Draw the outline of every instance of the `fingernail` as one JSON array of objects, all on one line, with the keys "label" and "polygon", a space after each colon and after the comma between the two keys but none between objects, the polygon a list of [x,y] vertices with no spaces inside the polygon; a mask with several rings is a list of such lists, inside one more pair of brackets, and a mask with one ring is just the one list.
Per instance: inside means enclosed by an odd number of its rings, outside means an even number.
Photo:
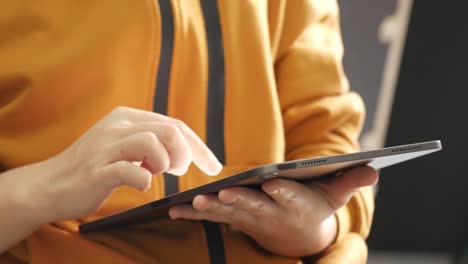
[{"label": "fingernail", "polygon": [[277,188],[271,188],[270,184],[263,184],[262,187],[263,191],[271,195],[274,195],[279,193],[279,189]]},{"label": "fingernail", "polygon": [[238,198],[236,197],[234,197],[228,200],[224,201],[225,204],[231,204],[235,202]]},{"label": "fingernail", "polygon": [[215,163],[211,166],[211,171],[209,175],[211,176],[215,176],[219,174],[222,170],[223,169],[223,165],[221,163],[217,162]]},{"label": "fingernail", "polygon": [[178,217],[175,217],[171,216],[169,217],[173,220],[178,219]]},{"label": "fingernail", "polygon": [[186,172],[186,170],[182,169],[174,169],[166,171],[170,174],[178,176],[181,176],[185,174]]},{"label": "fingernail", "polygon": [[279,190],[277,184],[272,184],[272,182],[270,181],[276,181],[276,179],[274,179],[269,181],[262,184],[262,190],[266,193],[270,195],[273,195],[278,194]]},{"label": "fingernail", "polygon": [[171,211],[169,211],[168,214],[171,219],[174,220],[180,217],[177,216],[174,216],[173,212],[172,214]]},{"label": "fingernail", "polygon": [[233,203],[238,199],[238,195],[234,193],[233,193],[229,190],[221,190],[218,196],[219,200],[223,203],[225,204],[229,204]]},{"label": "fingernail", "polygon": [[274,195],[276,195],[280,192],[279,191],[278,189],[274,189],[276,190],[269,191],[269,194]]}]

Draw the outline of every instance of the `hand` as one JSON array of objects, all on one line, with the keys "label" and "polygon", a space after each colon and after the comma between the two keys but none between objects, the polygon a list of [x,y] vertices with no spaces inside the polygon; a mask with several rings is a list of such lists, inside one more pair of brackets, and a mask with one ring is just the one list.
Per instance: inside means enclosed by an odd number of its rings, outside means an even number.
[{"label": "hand", "polygon": [[118,187],[122,185],[127,185],[143,191],[150,187],[153,174],[164,172],[168,172],[175,175],[184,175],[192,161],[202,170],[209,175],[214,175],[219,173],[222,167],[216,158],[195,133],[182,122],[159,114],[123,107],[119,107],[106,116],[61,154],[41,163],[41,170],[34,175],[26,175],[22,184],[29,201],[34,201],[36,207],[45,213],[48,221],[52,221],[64,219],[75,219],[95,212],[106,200],[109,195]]},{"label": "hand", "polygon": [[263,183],[261,191],[243,187],[232,187],[220,191],[218,195],[213,194],[197,195],[193,201],[192,205],[179,205],[170,209],[169,214],[172,219],[181,218],[200,220],[206,220],[228,224],[252,237],[260,245],[266,249],[277,254],[294,257],[313,255],[323,250],[333,242],[336,236],[337,228],[334,215],[337,210],[346,204],[359,187],[375,184],[378,178],[376,170],[366,166],[353,169],[329,179],[302,184],[291,180],[275,179]]}]

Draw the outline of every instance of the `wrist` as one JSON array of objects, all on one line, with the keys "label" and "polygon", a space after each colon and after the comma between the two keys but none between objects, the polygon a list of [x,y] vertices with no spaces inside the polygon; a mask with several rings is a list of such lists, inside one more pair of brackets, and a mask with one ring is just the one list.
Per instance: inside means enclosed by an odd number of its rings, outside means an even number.
[{"label": "wrist", "polygon": [[5,216],[0,218],[0,248],[0,254],[29,235],[43,225],[52,221],[51,215],[48,208],[45,196],[40,192],[47,183],[47,178],[41,177],[43,173],[47,171],[40,162],[7,171],[0,175],[0,215]]},{"label": "wrist", "polygon": [[54,211],[54,197],[47,187],[50,179],[53,179],[52,175],[58,172],[58,168],[53,164],[52,160],[46,160],[19,168],[17,173],[21,180],[15,182],[14,187],[11,189],[13,193],[11,196],[13,200],[14,207],[23,212],[24,217],[28,219],[29,223],[38,227],[56,220],[56,214]]}]

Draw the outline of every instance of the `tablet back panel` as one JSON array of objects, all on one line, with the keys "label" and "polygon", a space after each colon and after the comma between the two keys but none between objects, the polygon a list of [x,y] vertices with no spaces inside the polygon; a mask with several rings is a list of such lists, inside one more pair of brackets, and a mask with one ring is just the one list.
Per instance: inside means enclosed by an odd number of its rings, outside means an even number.
[{"label": "tablet back panel", "polygon": [[168,217],[167,213],[170,207],[182,203],[189,203],[197,194],[211,193],[215,193],[224,188],[232,186],[249,186],[256,189],[260,184],[266,180],[278,177],[300,181],[316,180],[335,175],[343,170],[359,166],[368,165],[378,169],[384,168],[399,163],[419,157],[442,149],[440,141],[427,142],[381,149],[356,153],[309,159],[298,160],[275,164],[271,164],[245,171],[235,175],[198,187],[178,193],[144,205],[91,222],[80,226],[80,232],[84,233],[122,227],[129,228],[133,225],[143,223],[149,220],[154,220],[160,217]]}]

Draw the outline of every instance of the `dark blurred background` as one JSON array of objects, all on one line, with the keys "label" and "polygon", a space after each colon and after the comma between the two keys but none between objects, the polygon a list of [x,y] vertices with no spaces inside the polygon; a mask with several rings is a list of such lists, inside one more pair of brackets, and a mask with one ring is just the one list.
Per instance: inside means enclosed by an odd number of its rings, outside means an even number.
[{"label": "dark blurred background", "polygon": [[[397,145],[441,138],[444,148],[441,152],[416,160],[383,170],[378,189],[373,228],[368,242],[371,256],[369,263],[464,263],[468,263],[468,259],[461,260],[468,248],[468,190],[468,139],[468,19],[468,1],[386,0],[340,0],[343,36],[346,50],[344,65],[353,89],[361,93],[366,102],[368,114],[362,141],[364,148]],[[379,109],[379,105],[389,105],[384,109]]]}]

